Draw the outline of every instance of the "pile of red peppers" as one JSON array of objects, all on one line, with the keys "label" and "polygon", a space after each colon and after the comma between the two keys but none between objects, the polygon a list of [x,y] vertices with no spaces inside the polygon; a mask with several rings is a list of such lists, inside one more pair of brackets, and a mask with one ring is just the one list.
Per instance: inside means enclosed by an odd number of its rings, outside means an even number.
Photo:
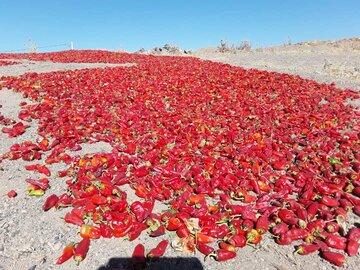
[{"label": "pile of red peppers", "polygon": [[[360,230],[348,217],[360,214],[360,176],[359,112],[345,102],[359,98],[358,92],[336,88],[334,84],[321,84],[292,75],[243,68],[186,57],[160,57],[102,51],[67,51],[59,53],[0,55],[6,57],[63,62],[83,62],[136,63],[136,66],[53,72],[42,74],[31,73],[18,77],[2,77],[0,86],[11,89],[36,102],[33,106],[22,102],[19,118],[27,123],[38,119],[38,140],[14,145],[2,158],[37,161],[25,168],[50,176],[46,165],[61,162],[68,164],[68,168],[56,175],[67,183],[68,189],[62,194],[51,194],[44,203],[43,210],[66,208],[65,221],[77,227],[82,240],[68,245],[58,260],[59,265],[72,257],[78,263],[84,260],[92,239],[125,237],[131,242],[145,232],[151,237],[160,237],[173,232],[171,245],[174,249],[192,253],[197,251],[218,261],[224,261],[236,257],[239,248],[260,243],[265,234],[271,234],[278,245],[295,245],[295,251],[301,255],[317,252],[326,260],[338,266],[344,266],[346,256],[358,255]],[[169,245],[169,240],[163,240],[146,254],[144,246],[140,244],[134,249],[133,264],[141,269],[149,260],[162,256]],[[110,143],[113,151],[106,153],[76,155],[82,144],[100,142]],[[43,178],[26,180],[30,185],[29,194],[39,196],[47,192],[50,183]],[[26,132],[27,125],[17,123],[2,130],[13,137]],[[133,189],[139,200],[130,202],[124,187]],[[160,212],[153,211],[156,200],[167,206],[167,210]],[[1,124],[10,122],[3,118]]]},{"label": "pile of red peppers", "polygon": [[19,62],[13,61],[4,60],[0,60],[0,66],[5,66],[19,64]]}]

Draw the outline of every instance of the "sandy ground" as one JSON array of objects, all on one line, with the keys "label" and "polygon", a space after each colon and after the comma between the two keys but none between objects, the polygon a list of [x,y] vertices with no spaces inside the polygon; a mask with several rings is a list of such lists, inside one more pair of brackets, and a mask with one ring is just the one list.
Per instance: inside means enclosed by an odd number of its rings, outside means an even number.
[{"label": "sandy ground", "polygon": [[[27,171],[22,167],[26,164],[19,160],[15,162],[4,160],[0,165],[0,253],[0,270],[31,269],[128,269],[129,258],[135,245],[139,243],[146,243],[147,248],[154,247],[160,239],[151,239],[144,233],[132,243],[122,239],[101,239],[92,241],[90,250],[86,259],[80,266],[76,267],[73,260],[58,267],[54,263],[65,245],[73,241],[79,241],[80,237],[76,235],[77,227],[64,223],[61,219],[68,210],[54,210],[44,213],[41,207],[47,196],[38,198],[30,197],[26,194],[26,184],[24,179],[30,177],[40,177],[40,175]],[[343,43],[339,45],[329,44],[307,44],[263,49],[249,52],[223,53],[216,52],[216,49],[204,49],[192,53],[193,56],[251,68],[265,69],[296,74],[323,82],[335,82],[338,86],[351,88],[360,90],[360,47],[353,46],[349,42]],[[165,254],[166,258],[160,262],[152,265],[149,269],[204,269],[209,270],[222,269],[274,269],[278,270],[293,269],[337,269],[316,255],[303,257],[293,254],[293,246],[285,247],[276,245],[271,238],[267,238],[259,247],[255,248],[248,246],[238,251],[237,259],[222,263],[218,263],[208,258],[204,263],[202,254],[189,255],[182,253],[175,253],[172,249],[168,249]],[[47,72],[57,70],[104,67],[109,64],[63,64],[47,62],[24,61],[17,65],[0,67],[0,75],[11,75],[16,76],[26,72]],[[18,120],[19,103],[26,100],[20,94],[4,88],[0,92],[1,115]],[[4,154],[12,144],[26,140],[36,140],[37,122],[30,122],[30,127],[24,134],[16,138],[8,138],[5,133],[0,133],[0,155]],[[51,188],[46,195],[63,193],[65,186],[62,179],[56,177],[56,172],[65,168],[65,164],[55,164],[50,166],[52,174],[50,181]],[[68,153],[72,155],[81,155],[85,153],[106,152],[111,149],[107,143],[98,143],[89,145],[83,145],[83,151]],[[347,259],[347,269],[357,269],[360,255]],[[13,188],[19,193],[17,197],[13,199],[7,198],[6,193]],[[123,268],[112,268],[108,265],[123,265]],[[157,209],[163,207],[157,204]]]},{"label": "sandy ground", "polygon": [[292,45],[246,50],[232,50],[220,54],[218,48],[213,48],[201,49],[193,52],[191,55],[204,59],[222,62],[237,66],[293,74],[320,82],[325,83],[330,83],[334,82],[338,87],[355,89],[360,90],[360,38],[355,38],[336,41],[320,41],[306,42]]}]

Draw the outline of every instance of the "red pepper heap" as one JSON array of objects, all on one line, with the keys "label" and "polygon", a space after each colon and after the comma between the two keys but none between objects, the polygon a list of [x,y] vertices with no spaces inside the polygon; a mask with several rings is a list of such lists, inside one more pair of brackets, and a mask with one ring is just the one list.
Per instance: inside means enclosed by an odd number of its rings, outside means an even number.
[{"label": "red pepper heap", "polygon": [[[360,213],[359,142],[359,113],[343,101],[360,97],[354,91],[337,89],[334,85],[321,84],[295,76],[271,72],[244,69],[192,58],[158,57],[96,51],[71,51],[61,53],[17,55],[35,60],[47,59],[64,62],[109,62],[114,63],[135,62],[137,66],[47,73],[43,74],[27,74],[18,78],[13,77],[1,78],[2,86],[15,89],[34,101],[37,105],[23,105],[21,114],[23,119],[37,119],[39,123],[38,133],[41,138],[36,143],[26,142],[13,146],[3,158],[28,160],[41,159],[43,153],[50,153],[44,163],[64,162],[70,166],[58,175],[67,178],[68,190],[57,199],[53,198],[43,207],[72,207],[64,221],[80,226],[80,234],[83,238],[122,237],[134,240],[146,229],[152,237],[162,236],[166,230],[175,231],[179,238],[173,245],[178,249],[191,251],[195,249],[220,261],[235,257],[238,248],[259,243],[263,235],[270,230],[279,245],[287,245],[300,242],[297,253],[304,254],[320,251],[323,258],[337,265],[343,265],[343,249],[351,256],[357,253],[357,240],[350,238],[346,221],[349,215]],[[75,151],[81,149],[81,143],[108,142],[114,150],[107,153],[71,157],[65,150]],[[152,213],[156,201],[168,203],[169,209],[163,213]],[[130,186],[140,200],[129,203],[125,189]],[[27,167],[46,174],[50,173],[39,166]],[[219,248],[212,243],[220,238]],[[86,256],[75,256],[79,262]]]}]

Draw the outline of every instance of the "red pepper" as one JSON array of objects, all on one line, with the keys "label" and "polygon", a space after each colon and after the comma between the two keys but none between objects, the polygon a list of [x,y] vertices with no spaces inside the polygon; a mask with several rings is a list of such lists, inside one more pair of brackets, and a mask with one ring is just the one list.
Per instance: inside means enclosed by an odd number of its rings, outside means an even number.
[{"label": "red pepper", "polygon": [[292,228],[286,233],[290,238],[293,241],[300,240],[306,238],[309,234],[309,233],[306,229],[300,228]]},{"label": "red pepper", "polygon": [[7,194],[7,195],[9,198],[13,198],[17,196],[17,194],[15,190],[10,190]]},{"label": "red pepper", "polygon": [[280,223],[278,224],[274,227],[271,230],[271,232],[275,235],[283,234],[287,232],[289,229],[288,225],[284,223]]},{"label": "red pepper", "polygon": [[27,170],[34,171],[32,170],[38,171],[38,172],[43,174],[49,177],[51,176],[51,172],[50,171],[45,165],[35,164],[33,165],[29,165],[25,166],[26,171]]},{"label": "red pepper", "polygon": [[55,206],[59,199],[59,197],[57,195],[53,194],[49,196],[46,200],[42,207],[43,210],[46,211],[47,211],[54,206]]},{"label": "red pepper", "polygon": [[156,230],[152,231],[150,231],[149,236],[153,237],[157,237],[165,234],[165,229],[166,231],[165,225],[161,224]]},{"label": "red pepper", "polygon": [[289,225],[296,225],[298,222],[298,218],[295,213],[287,209],[280,209],[278,213],[279,218],[284,222]]},{"label": "red pepper", "polygon": [[292,243],[292,239],[290,237],[287,233],[283,233],[281,234],[280,234],[278,238],[276,238],[275,242],[280,245],[290,245]]},{"label": "red pepper", "polygon": [[186,237],[190,235],[190,231],[189,230],[185,224],[182,224],[177,230],[176,232],[179,237],[182,238]]},{"label": "red pepper", "polygon": [[253,229],[249,231],[248,231],[245,236],[246,237],[247,243],[253,244],[257,244],[262,240],[262,236],[261,235],[257,230]]},{"label": "red pepper", "polygon": [[220,242],[219,243],[219,248],[222,249],[230,251],[232,251],[236,252],[236,247],[233,245],[229,243],[222,241]]},{"label": "red pepper", "polygon": [[72,197],[65,193],[66,194],[62,194],[59,198],[58,203],[57,201],[56,208],[58,209],[64,207],[70,206],[73,199]]},{"label": "red pepper", "polygon": [[209,254],[209,257],[213,257],[216,261],[223,262],[221,261],[226,261],[228,260],[236,257],[236,252],[222,249],[219,249],[213,252],[214,253]]},{"label": "red pepper", "polygon": [[358,255],[357,254],[359,249],[359,245],[358,242],[352,239],[348,239],[346,249],[347,254],[351,257],[354,256]]},{"label": "red pepper", "polygon": [[44,191],[48,189],[49,187],[49,180],[47,178],[43,178],[38,180],[34,180],[34,179],[27,178],[26,180],[25,178],[25,181],[32,185],[34,185],[34,186],[39,188]]},{"label": "red pepper", "polygon": [[142,166],[135,170],[134,174],[135,176],[140,178],[145,176],[149,174],[149,170],[144,166]]},{"label": "red pepper", "polygon": [[270,222],[268,218],[263,216],[259,217],[256,223],[256,227],[255,227],[257,231],[261,234],[265,234],[269,230]]},{"label": "red pepper", "polygon": [[195,235],[196,243],[198,243],[207,244],[212,243],[216,241],[216,238],[209,236],[208,235],[197,232]]},{"label": "red pepper", "polygon": [[66,213],[65,218],[64,216],[64,220],[67,224],[68,223],[76,225],[81,226],[85,223],[84,222],[83,218],[73,213]]},{"label": "red pepper", "polygon": [[354,227],[350,229],[347,235],[347,238],[350,239],[351,239],[358,242],[360,239],[360,228],[356,227]]},{"label": "red pepper", "polygon": [[103,205],[108,203],[108,202],[107,198],[103,196],[98,194],[95,194],[91,196],[91,202],[96,205]]},{"label": "red pepper", "polygon": [[154,248],[149,251],[146,256],[147,258],[156,259],[157,259],[163,256],[169,243],[169,241],[167,240],[163,240]]},{"label": "red pepper", "polygon": [[138,201],[136,201],[131,204],[130,209],[135,215],[136,219],[140,222],[144,221],[146,217],[147,217],[149,213],[144,207],[142,203]]},{"label": "red pepper", "polygon": [[227,240],[229,243],[236,247],[241,247],[241,248],[246,246],[246,239],[245,235],[238,234],[234,234],[236,235],[233,235],[229,238]]},{"label": "red pepper", "polygon": [[100,238],[101,234],[100,228],[98,227],[87,224],[83,224],[80,229],[80,236],[84,238],[87,238],[96,239]]},{"label": "red pepper", "polygon": [[179,218],[173,217],[169,217],[166,222],[166,229],[170,231],[174,231],[179,229],[178,228],[182,225],[182,223]]},{"label": "red pepper", "polygon": [[129,215],[126,217],[125,224],[126,225],[122,224],[121,226],[117,226],[113,228],[113,233],[114,237],[119,238],[119,237],[123,237],[129,233],[132,229],[135,221],[133,215]]},{"label": "red pepper", "polygon": [[205,244],[198,242],[196,245],[196,247],[200,252],[206,256],[210,255],[213,251],[214,253],[214,248]]},{"label": "red pepper", "polygon": [[331,197],[327,195],[324,195],[320,200],[319,202],[322,204],[323,204],[329,207],[336,207],[340,205],[339,200],[335,198]]},{"label": "red pepper", "polygon": [[132,256],[132,265],[133,269],[138,270],[143,269],[146,267],[145,248],[142,244],[137,244],[139,245],[135,246]]},{"label": "red pepper", "polygon": [[86,258],[87,253],[89,249],[90,243],[90,239],[88,238],[83,238],[77,245],[74,251],[74,256],[73,254],[74,259],[76,262],[78,264]]},{"label": "red pepper", "polygon": [[325,228],[326,231],[330,233],[337,233],[339,231],[340,227],[338,223],[336,222],[327,222]]},{"label": "red pepper", "polygon": [[135,188],[135,193],[138,197],[143,198],[147,198],[149,194],[149,192],[144,185],[140,184],[137,184]]},{"label": "red pepper", "polygon": [[324,259],[337,266],[342,267],[344,264],[345,260],[345,256],[342,254],[337,252],[333,252],[328,250],[322,252],[322,255]]},{"label": "red pepper", "polygon": [[319,244],[315,244],[317,243],[313,244],[301,244],[296,247],[296,249],[295,253],[297,253],[301,255],[307,255],[315,252],[319,250],[320,248]]},{"label": "red pepper", "polygon": [[147,227],[147,225],[143,223],[138,222],[133,224],[132,229],[127,235],[128,240],[131,241],[135,240],[135,239],[141,235],[142,231],[146,229]]},{"label": "red pepper", "polygon": [[113,235],[112,230],[109,225],[108,225],[104,223],[100,223],[100,232],[102,237],[107,238],[111,238]]},{"label": "red pepper", "polygon": [[308,218],[309,222],[310,220],[311,222],[317,213],[319,208],[319,203],[317,202],[313,202],[308,206],[307,210]]},{"label": "red pepper", "polygon": [[328,235],[325,240],[325,242],[329,247],[341,250],[345,250],[347,245],[346,244],[347,239],[338,235],[332,234],[328,234]]},{"label": "red pepper", "polygon": [[74,254],[74,249],[75,251],[74,245],[75,247],[74,243],[72,243],[68,245],[64,248],[62,255],[57,259],[56,264],[61,264],[65,262],[71,258]]}]

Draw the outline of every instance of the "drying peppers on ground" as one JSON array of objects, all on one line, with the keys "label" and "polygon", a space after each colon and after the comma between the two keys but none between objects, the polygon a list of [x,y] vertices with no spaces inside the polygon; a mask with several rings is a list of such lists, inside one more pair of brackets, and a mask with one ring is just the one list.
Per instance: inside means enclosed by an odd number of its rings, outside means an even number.
[{"label": "drying peppers on ground", "polygon": [[[73,257],[78,264],[85,259],[92,241],[101,237],[112,238],[126,238],[131,242],[146,233],[151,237],[160,237],[158,246],[148,251],[140,243],[134,250],[133,265],[144,267],[151,260],[163,256],[170,245],[176,250],[201,253],[218,261],[223,261],[235,258],[238,250],[248,245],[257,246],[266,234],[271,234],[278,245],[293,245],[296,253],[303,255],[317,252],[324,259],[338,266],[343,266],[347,256],[357,256],[360,230],[350,222],[349,216],[360,215],[360,169],[359,112],[346,102],[359,98],[358,93],[350,89],[342,90],[331,84],[321,84],[292,75],[236,67],[188,57],[159,57],[101,51],[67,51],[58,53],[1,55],[1,58],[22,58],[63,62],[87,62],[136,63],[134,66],[54,72],[42,74],[31,73],[18,77],[1,77],[1,86],[20,92],[36,104],[21,104],[20,119],[27,122],[38,120],[38,141],[14,144],[2,158],[13,160],[22,159],[32,163],[24,168],[50,176],[48,164],[63,162],[69,167],[57,173],[67,183],[67,190],[62,194],[51,194],[43,204],[44,212],[53,208],[66,210],[64,221],[74,225],[81,238],[78,243],[68,245],[56,263],[62,263]],[[106,142],[112,146],[112,151],[105,153],[75,155],[83,143]],[[11,136],[19,136],[26,131],[28,125],[2,118],[3,131]],[[46,178],[28,179],[30,195],[43,195],[50,185]],[[139,199],[131,202],[125,189],[130,187]],[[156,203],[163,203],[168,209],[159,213],[153,210]],[[165,237],[172,235],[171,244]]]}]

